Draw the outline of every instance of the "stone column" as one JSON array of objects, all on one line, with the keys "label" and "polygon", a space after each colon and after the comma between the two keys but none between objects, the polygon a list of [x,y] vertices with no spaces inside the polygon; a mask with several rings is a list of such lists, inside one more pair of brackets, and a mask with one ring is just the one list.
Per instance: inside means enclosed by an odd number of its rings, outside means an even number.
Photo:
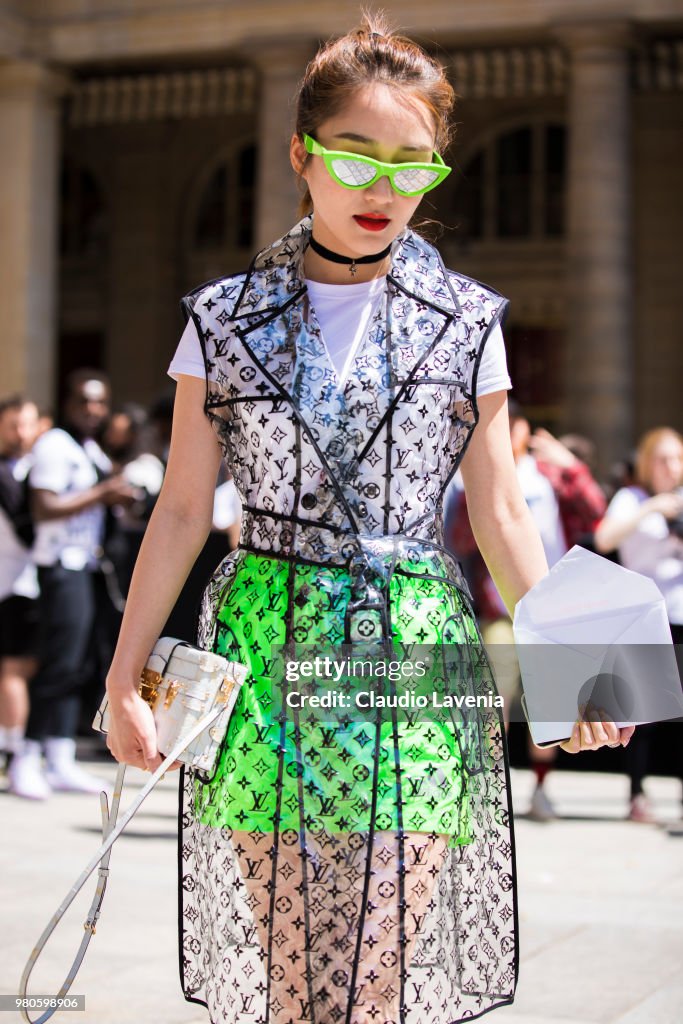
[{"label": "stone column", "polygon": [[308,62],[315,52],[315,46],[298,40],[291,43],[254,43],[253,58],[261,73],[260,105],[258,123],[258,152],[257,201],[255,237],[257,247],[263,246],[281,236],[299,218],[297,213],[300,196],[295,175],[289,160],[289,146],[295,120],[295,99],[297,88]]},{"label": "stone column", "polygon": [[20,60],[0,62],[0,149],[3,170],[0,197],[0,304],[3,324],[0,351],[0,390],[4,393],[18,389],[42,404],[51,404],[54,398],[56,317],[59,138],[59,98],[67,88],[67,78],[36,63]]},{"label": "stone column", "polygon": [[566,373],[566,428],[586,434],[596,442],[602,469],[626,452],[633,439],[634,411],[633,304],[631,241],[631,101],[629,77],[629,29],[625,22],[563,26],[559,36],[570,53],[567,254],[567,275],[569,304]]}]

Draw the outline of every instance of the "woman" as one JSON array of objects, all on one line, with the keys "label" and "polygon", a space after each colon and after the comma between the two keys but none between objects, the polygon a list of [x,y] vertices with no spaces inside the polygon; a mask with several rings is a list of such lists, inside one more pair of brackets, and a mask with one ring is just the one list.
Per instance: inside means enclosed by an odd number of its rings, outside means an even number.
[{"label": "woman", "polygon": [[[459,1020],[513,1000],[517,969],[513,842],[506,755],[499,710],[412,718],[390,706],[306,721],[288,697],[301,686],[277,674],[277,653],[303,643],[308,653],[346,650],[344,642],[386,652],[392,645],[432,645],[435,685],[459,697],[495,693],[459,567],[442,547],[441,495],[461,462],[478,541],[509,609],[548,570],[540,541],[517,487],[507,425],[505,385],[477,400],[477,374],[500,380],[501,347],[485,367],[484,342],[496,334],[507,302],[489,288],[445,270],[436,250],[406,227],[424,194],[447,175],[442,159],[453,95],[442,69],[413,43],[391,35],[380,21],[367,19],[361,28],[323,48],[308,66],[299,94],[291,163],[306,186],[303,221],[256,257],[248,272],[203,286],[184,300],[190,323],[174,365],[178,386],[168,473],[141,551],[108,687],[114,716],[110,745],[116,758],[151,769],[159,763],[150,713],[134,693],[137,676],[209,528],[212,493],[221,452],[235,478],[244,510],[239,549],[222,562],[204,592],[198,642],[248,664],[252,675],[234,712],[218,770],[207,783],[186,772],[182,782],[181,895],[183,987],[187,998],[207,1004],[212,1021],[315,1021],[319,1024]],[[565,746],[572,751],[626,740],[629,731],[585,721]],[[373,680],[380,697],[397,698],[395,682]],[[184,349],[194,330],[194,354]]]},{"label": "woman", "polygon": [[[683,437],[671,428],[661,427],[649,431],[641,439],[636,450],[635,469],[635,483],[621,488],[613,497],[595,535],[596,550],[603,553],[617,550],[620,563],[626,568],[651,577],[664,595],[673,641],[677,645],[683,644]],[[654,823],[655,819],[643,789],[643,779],[647,772],[653,725],[640,728],[629,752],[630,798],[629,819],[641,823]]]}]

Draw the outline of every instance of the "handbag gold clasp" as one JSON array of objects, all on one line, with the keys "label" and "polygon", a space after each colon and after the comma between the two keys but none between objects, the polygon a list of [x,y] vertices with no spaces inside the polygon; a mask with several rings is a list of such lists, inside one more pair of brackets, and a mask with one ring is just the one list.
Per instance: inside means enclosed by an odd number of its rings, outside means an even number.
[{"label": "handbag gold clasp", "polygon": [[219,704],[223,704],[228,702],[231,693],[235,686],[235,680],[229,677],[225,677],[220,687],[215,699],[215,703]]},{"label": "handbag gold clasp", "polygon": [[180,688],[180,683],[175,680],[170,682],[164,702],[164,708],[168,709],[175,699]]},{"label": "handbag gold clasp", "polygon": [[145,702],[154,710],[159,696],[159,685],[162,680],[161,674],[146,667],[142,671],[138,689],[140,695]]}]

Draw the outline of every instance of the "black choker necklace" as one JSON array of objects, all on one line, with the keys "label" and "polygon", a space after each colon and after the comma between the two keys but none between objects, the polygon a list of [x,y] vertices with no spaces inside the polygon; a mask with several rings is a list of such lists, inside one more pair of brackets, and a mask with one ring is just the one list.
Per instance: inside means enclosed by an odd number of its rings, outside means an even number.
[{"label": "black choker necklace", "polygon": [[332,262],[349,266],[349,271],[352,276],[356,275],[358,265],[370,264],[378,262],[382,260],[390,253],[392,243],[379,253],[355,258],[344,256],[333,251],[322,245],[311,235],[310,238],[310,246],[320,256]]}]

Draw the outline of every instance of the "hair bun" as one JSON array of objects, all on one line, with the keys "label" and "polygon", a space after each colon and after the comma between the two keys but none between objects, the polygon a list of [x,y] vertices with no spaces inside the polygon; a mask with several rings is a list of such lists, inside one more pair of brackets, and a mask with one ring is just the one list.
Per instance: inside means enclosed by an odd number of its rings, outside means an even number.
[{"label": "hair bun", "polygon": [[366,10],[362,10],[362,16],[358,31],[366,34],[373,38],[377,36],[381,38],[386,38],[392,34],[392,30],[385,11],[381,9],[374,11]]}]

